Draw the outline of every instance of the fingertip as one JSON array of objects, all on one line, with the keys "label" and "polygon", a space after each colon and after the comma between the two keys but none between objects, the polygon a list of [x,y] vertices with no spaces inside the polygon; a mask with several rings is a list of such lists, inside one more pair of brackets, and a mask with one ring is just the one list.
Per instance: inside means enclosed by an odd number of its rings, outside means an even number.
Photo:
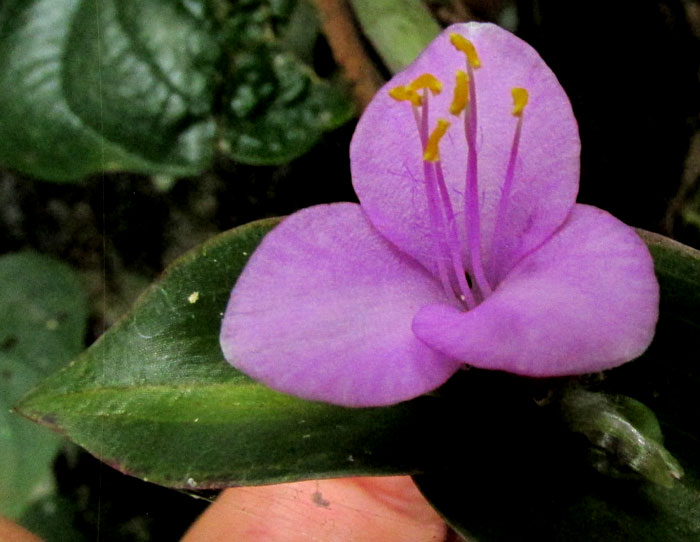
[{"label": "fingertip", "polygon": [[184,536],[183,542],[265,541],[270,542],[334,541],[346,542],[438,542],[445,539],[446,525],[420,494],[409,477],[390,477],[386,478],[353,478],[299,482],[269,486],[226,489]]},{"label": "fingertip", "polygon": [[5,542],[41,542],[41,539],[15,523],[5,518],[0,517],[0,541]]}]

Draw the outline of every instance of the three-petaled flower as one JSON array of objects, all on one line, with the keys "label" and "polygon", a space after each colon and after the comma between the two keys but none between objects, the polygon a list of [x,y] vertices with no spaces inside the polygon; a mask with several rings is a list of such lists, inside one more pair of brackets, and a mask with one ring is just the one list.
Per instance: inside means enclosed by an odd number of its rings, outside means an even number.
[{"label": "three-petaled flower", "polygon": [[361,204],[343,203],[310,207],[291,215],[264,238],[235,285],[222,324],[221,343],[226,359],[240,370],[276,389],[305,398],[352,406],[386,405],[411,398],[438,387],[464,364],[532,376],[572,375],[609,369],[641,355],[652,339],[658,313],[658,288],[649,251],[633,230],[602,210],[575,203],[579,177],[579,136],[571,105],[553,73],[529,45],[495,25],[471,23],[452,26],[435,39],[414,63],[393,78],[370,103],[359,122],[350,148],[353,183]]}]

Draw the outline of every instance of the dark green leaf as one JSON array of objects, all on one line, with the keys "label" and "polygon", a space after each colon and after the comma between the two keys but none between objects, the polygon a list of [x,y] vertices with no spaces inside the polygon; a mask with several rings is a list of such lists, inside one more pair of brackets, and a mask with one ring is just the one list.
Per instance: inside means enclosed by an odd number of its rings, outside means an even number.
[{"label": "dark green leaf", "polygon": [[278,50],[262,47],[241,53],[236,56],[235,83],[228,106],[221,149],[235,159],[249,164],[268,165],[286,162],[304,153],[316,143],[323,133],[341,125],[353,115],[353,110],[346,97],[328,83],[320,79],[310,70],[293,57]]},{"label": "dark green leaf", "polygon": [[364,32],[389,69],[394,73],[403,69],[414,60],[419,54],[439,33],[441,28],[421,0],[351,0],[352,6]]},{"label": "dark green leaf", "polygon": [[585,436],[591,444],[590,453],[592,467],[602,473],[616,478],[631,479],[644,479],[668,488],[673,487],[673,483],[682,477],[683,469],[671,454],[662,446],[663,438],[660,426],[653,412],[640,402],[626,396],[611,396],[606,394],[593,392],[578,388],[573,388],[566,391],[561,399],[562,414],[570,430]]},{"label": "dark green leaf", "polygon": [[314,44],[318,26],[300,24],[299,14],[309,13],[309,6],[292,0],[252,0],[247,2],[143,0],[7,0],[0,11],[0,161],[9,166],[44,179],[67,182],[97,171],[123,170],[174,176],[196,174],[208,166],[215,148],[216,117],[221,123],[219,147],[237,160],[253,164],[283,163],[307,151],[325,132],[347,121],[354,112],[345,96],[286,51],[291,50],[308,56]]},{"label": "dark green leaf", "polygon": [[183,175],[197,173],[207,166],[213,150],[214,126],[210,111],[213,98],[212,75],[219,53],[206,18],[198,18],[182,3],[163,0],[6,0],[0,12],[0,68],[0,159],[7,165],[44,179],[67,181],[101,170],[125,170]]},{"label": "dark green leaf", "polygon": [[648,246],[654,259],[655,269],[661,288],[661,308],[662,316],[666,317],[670,316],[696,326],[700,326],[700,251],[658,234],[642,230],[637,230]]},{"label": "dark green leaf", "polygon": [[25,415],[67,434],[70,438],[110,464],[126,472],[168,486],[201,488],[243,484],[256,484],[304,478],[420,471],[443,452],[434,443],[442,433],[447,434],[442,420],[448,420],[437,397],[425,397],[389,408],[350,409],[302,400],[275,392],[237,372],[223,359],[218,340],[220,323],[232,286],[251,253],[276,220],[256,222],[224,233],[180,259],[143,295],[129,314],[67,368],[44,382],[20,403],[18,409]]},{"label": "dark green leaf", "polygon": [[353,115],[353,108],[345,95],[327,81],[321,79],[291,51],[308,57],[318,30],[318,22],[307,2],[290,0],[271,2],[253,0],[231,6],[224,23],[227,48],[229,52],[229,74],[225,83],[220,149],[236,160],[254,165],[269,165],[287,162],[309,150],[324,133],[343,124]]},{"label": "dark green leaf", "polygon": [[34,498],[50,491],[53,483],[51,465],[61,439],[47,431],[8,412],[13,403],[41,379],[65,363],[82,349],[87,315],[87,300],[81,284],[72,270],[59,262],[34,254],[24,253],[3,256],[0,260],[0,514],[17,518],[25,505]]}]

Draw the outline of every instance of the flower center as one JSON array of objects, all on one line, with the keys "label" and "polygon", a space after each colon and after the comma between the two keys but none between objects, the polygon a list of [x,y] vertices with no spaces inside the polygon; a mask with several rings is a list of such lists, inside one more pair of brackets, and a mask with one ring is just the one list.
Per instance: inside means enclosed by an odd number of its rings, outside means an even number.
[{"label": "flower center", "polygon": [[[474,44],[462,36],[455,33],[450,35],[451,44],[465,55],[466,70],[456,70],[453,98],[449,110],[452,115],[458,117],[463,114],[464,137],[467,146],[464,210],[467,252],[469,256],[465,266],[461,248],[464,244],[457,225],[440,158],[439,143],[452,124],[440,117],[436,122],[434,130],[430,131],[429,104],[430,94],[435,95],[441,93],[443,85],[433,74],[425,73],[407,85],[394,88],[388,94],[397,101],[406,101],[411,104],[421,142],[425,193],[427,201],[430,227],[439,279],[446,293],[457,297],[467,309],[473,308],[490,295],[495,285],[490,284],[486,276],[482,259],[478,180],[478,155],[476,146],[477,122],[477,97],[474,71],[482,65]],[[512,144],[493,231],[492,246],[503,236],[502,225],[505,220],[510,198],[522,129],[524,109],[528,101],[527,89],[517,87],[512,89],[513,107],[512,114],[516,119]]]}]

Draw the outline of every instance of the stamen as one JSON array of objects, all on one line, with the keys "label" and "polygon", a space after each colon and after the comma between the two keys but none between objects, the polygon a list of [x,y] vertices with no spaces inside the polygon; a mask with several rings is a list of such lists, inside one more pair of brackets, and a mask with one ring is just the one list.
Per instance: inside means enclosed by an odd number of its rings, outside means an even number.
[{"label": "stamen", "polygon": [[527,105],[529,97],[528,91],[524,88],[514,87],[511,92],[513,99],[513,107],[512,114],[517,117],[521,117],[525,107]]},{"label": "stamen", "polygon": [[[528,100],[528,93],[526,89],[517,87],[512,89],[513,102],[514,102],[512,114],[517,118],[516,125],[507,168],[497,211],[492,244],[494,251],[499,251],[500,239],[502,235],[501,225],[504,223],[514,180],[514,174],[518,153],[523,121],[523,112]],[[495,277],[499,280],[503,277]]]},{"label": "stamen", "polygon": [[426,89],[426,88],[430,90],[433,95],[439,94],[442,89],[442,83],[433,75],[429,73],[425,73],[416,78],[416,79],[407,86],[408,89],[415,91]]},{"label": "stamen", "polygon": [[412,105],[418,107],[422,105],[422,99],[420,95],[413,89],[407,86],[399,86],[394,88],[389,91],[389,96],[398,101],[408,101],[412,103]]},{"label": "stamen", "polygon": [[[445,231],[443,216],[440,210],[439,203],[435,186],[435,179],[431,162],[424,159],[423,163],[424,175],[424,180],[429,216],[434,244],[436,251],[436,262],[438,269],[438,275],[444,291],[447,296],[452,296],[453,292],[449,279],[447,270],[445,265],[444,256],[449,249],[445,244],[445,238],[443,234]],[[424,89],[423,94],[423,104],[422,113],[420,120],[419,132],[421,135],[422,147],[425,154],[428,143],[429,108],[428,91]]]},{"label": "stamen", "polygon": [[469,78],[466,72],[462,70],[458,70],[456,74],[456,83],[452,102],[450,108],[450,113],[456,116],[458,115],[467,107],[469,99]]},{"label": "stamen", "polygon": [[474,281],[480,292],[483,301],[492,291],[484,272],[481,253],[480,215],[479,204],[478,177],[478,165],[476,145],[477,123],[477,98],[472,64],[467,53],[467,70],[469,77],[469,89],[470,99],[464,121],[465,135],[467,142],[467,164],[465,198],[465,216],[467,235],[467,242],[470,258],[471,270]]},{"label": "stamen", "polygon": [[[431,230],[435,252],[438,275],[445,294],[449,296],[455,295],[454,285],[457,290],[459,298],[469,310],[476,306],[475,298],[468,284],[462,261],[458,230],[439,158],[438,144],[450,124],[443,119],[439,119],[433,133],[429,135],[429,87],[423,87],[422,104],[420,108],[416,106],[412,107],[424,154],[428,154],[428,144],[434,149],[435,159],[430,161],[424,157],[423,165],[424,171],[424,180]],[[445,259],[451,260],[455,278],[451,282]]]},{"label": "stamen", "polygon": [[434,164],[436,174],[438,189],[439,189],[442,202],[442,206],[447,223],[446,231],[448,238],[448,248],[454,271],[461,300],[465,303],[468,309],[472,309],[476,306],[476,302],[466,278],[466,273],[463,264],[461,254],[461,246],[454,213],[451,203],[440,161]]},{"label": "stamen", "polygon": [[436,127],[430,135],[424,150],[423,158],[425,161],[434,162],[439,161],[439,149],[438,147],[440,139],[444,136],[447,130],[450,126],[449,122],[443,119],[438,119]]},{"label": "stamen", "polygon": [[455,48],[466,55],[468,64],[475,69],[480,67],[481,63],[475,47],[472,42],[461,35],[456,33],[450,33],[450,41]]}]

